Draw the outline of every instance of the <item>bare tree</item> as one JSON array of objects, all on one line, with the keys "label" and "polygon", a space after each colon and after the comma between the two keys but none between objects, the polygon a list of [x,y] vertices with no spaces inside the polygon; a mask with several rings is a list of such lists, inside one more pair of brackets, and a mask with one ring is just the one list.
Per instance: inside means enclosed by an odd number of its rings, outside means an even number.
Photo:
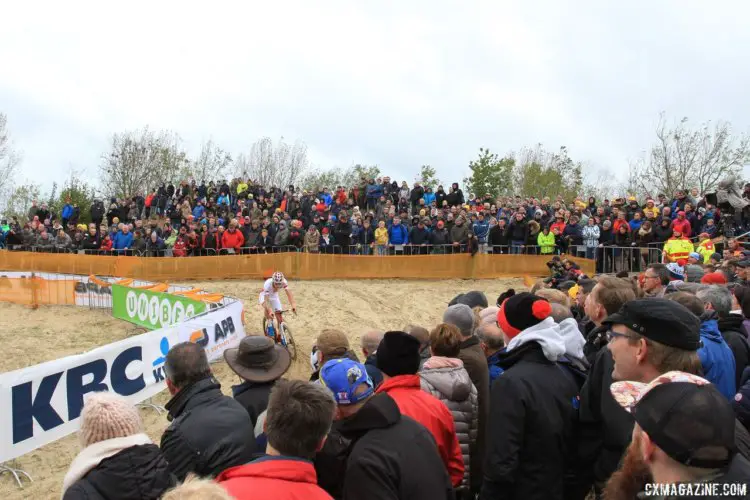
[{"label": "bare tree", "polygon": [[5,114],[0,113],[0,198],[5,199],[14,180],[17,168],[20,162],[21,158],[20,154],[15,150],[9,136],[7,129],[7,118]]},{"label": "bare tree", "polygon": [[202,144],[201,150],[197,157],[186,162],[182,177],[192,177],[198,184],[203,181],[218,180],[225,180],[227,171],[232,162],[232,158],[230,154],[215,144],[211,139]]},{"label": "bare tree", "polygon": [[10,189],[4,205],[4,216],[8,218],[16,217],[21,221],[27,221],[29,209],[34,201],[40,200],[42,195],[40,186],[36,184],[29,182],[30,183],[17,185]]},{"label": "bare tree", "polygon": [[653,196],[661,192],[670,196],[677,190],[697,187],[702,194],[714,189],[720,180],[731,175],[738,176],[745,164],[750,163],[750,136],[744,134],[733,136],[730,123],[721,121],[712,126],[709,121],[696,128],[690,128],[687,117],[669,128],[663,113],[656,129],[657,140],[646,157],[631,163],[632,175],[636,176],[641,188]]},{"label": "bare tree", "polygon": [[100,183],[107,194],[126,197],[145,192],[156,187],[160,184],[176,181],[184,170],[188,161],[187,156],[182,147],[180,137],[169,131],[152,132],[147,127],[139,131],[128,131],[113,135],[109,152],[103,155],[100,167]]},{"label": "bare tree", "polygon": [[309,162],[307,156],[307,147],[303,142],[298,141],[291,145],[283,141],[283,136],[275,146],[270,138],[264,137],[253,144],[248,155],[239,155],[235,164],[235,175],[250,179],[266,187],[284,187],[294,183],[303,172],[309,168]]}]

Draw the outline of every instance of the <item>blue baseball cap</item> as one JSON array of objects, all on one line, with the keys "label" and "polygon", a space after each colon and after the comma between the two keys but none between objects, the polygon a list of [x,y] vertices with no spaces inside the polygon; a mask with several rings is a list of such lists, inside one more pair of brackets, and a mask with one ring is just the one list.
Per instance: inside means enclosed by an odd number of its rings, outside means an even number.
[{"label": "blue baseball cap", "polygon": [[700,254],[696,252],[691,252],[689,255],[689,257],[693,258],[700,262],[703,260]]},{"label": "blue baseball cap", "polygon": [[[358,403],[364,400],[373,394],[374,390],[374,385],[366,370],[365,366],[348,358],[332,359],[325,363],[320,372],[320,379],[324,386],[331,390],[337,403],[341,405],[349,405]],[[358,394],[355,394],[356,389],[363,384],[366,384],[367,390]]]}]

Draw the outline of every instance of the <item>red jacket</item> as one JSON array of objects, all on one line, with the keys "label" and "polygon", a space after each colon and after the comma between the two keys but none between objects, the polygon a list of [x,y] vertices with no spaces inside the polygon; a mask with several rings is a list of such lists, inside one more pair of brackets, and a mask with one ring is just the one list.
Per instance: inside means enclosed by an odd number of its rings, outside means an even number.
[{"label": "red jacket", "polygon": [[612,230],[614,235],[615,234],[619,231],[619,228],[623,225],[627,225],[629,230],[630,229],[628,221],[624,219],[621,219],[617,218],[612,225]]},{"label": "red jacket", "polygon": [[317,485],[317,477],[313,464],[305,460],[288,457],[266,456],[244,465],[232,467],[222,472],[216,479],[235,499],[239,500],[265,498],[272,498],[276,500],[329,500],[333,498]]},{"label": "red jacket", "polygon": [[464,478],[464,466],[462,454],[456,433],[454,421],[451,413],[442,401],[421,390],[421,384],[419,375],[400,375],[384,381],[377,389],[377,393],[386,393],[394,399],[403,415],[407,415],[421,424],[432,434],[437,444],[439,453],[445,465],[454,487],[459,486]]},{"label": "red jacket", "polygon": [[243,245],[244,241],[244,236],[240,231],[235,229],[233,233],[228,230],[225,231],[222,236],[222,248],[233,248],[237,250]]},{"label": "red jacket", "polygon": [[690,238],[691,234],[691,226],[690,222],[686,219],[681,220],[677,218],[672,221],[672,229],[680,231],[682,235],[687,238]]}]

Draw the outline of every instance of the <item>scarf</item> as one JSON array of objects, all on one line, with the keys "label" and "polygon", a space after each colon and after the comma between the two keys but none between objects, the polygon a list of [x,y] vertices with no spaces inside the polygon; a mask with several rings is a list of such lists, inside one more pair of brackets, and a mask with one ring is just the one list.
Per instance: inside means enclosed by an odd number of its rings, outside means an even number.
[{"label": "scarf", "polygon": [[111,457],[128,448],[139,445],[153,444],[151,440],[146,434],[140,433],[131,436],[109,439],[95,443],[85,448],[76,456],[64,478],[61,494],[61,498],[64,497],[65,492],[77,481],[87,475],[91,470],[95,468],[104,460]]}]

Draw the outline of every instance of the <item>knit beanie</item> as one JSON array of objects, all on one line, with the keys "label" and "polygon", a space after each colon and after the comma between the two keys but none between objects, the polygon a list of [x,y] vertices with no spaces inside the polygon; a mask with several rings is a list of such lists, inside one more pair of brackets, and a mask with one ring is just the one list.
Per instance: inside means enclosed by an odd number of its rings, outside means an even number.
[{"label": "knit beanie", "polygon": [[684,267],[679,264],[679,262],[673,262],[666,265],[670,280],[680,280],[684,281],[685,277],[685,272]]},{"label": "knit beanie", "polygon": [[404,332],[396,331],[386,332],[376,351],[376,359],[377,367],[385,374],[389,376],[408,375],[412,375],[418,373],[420,362],[420,342],[414,337]]},{"label": "knit beanie", "polygon": [[498,313],[498,324],[508,338],[513,338],[524,330],[529,328],[538,324],[551,315],[551,306],[547,300],[527,292],[523,292],[514,295],[503,302]]},{"label": "knit beanie", "polygon": [[724,274],[720,272],[711,272],[713,273],[708,273],[703,276],[700,280],[701,284],[714,285],[727,285],[727,280]]},{"label": "knit beanie", "polygon": [[98,392],[89,396],[83,408],[81,415],[80,440],[84,448],[98,442],[110,439],[129,436],[144,432],[142,422],[137,409],[120,395],[110,392]]}]

